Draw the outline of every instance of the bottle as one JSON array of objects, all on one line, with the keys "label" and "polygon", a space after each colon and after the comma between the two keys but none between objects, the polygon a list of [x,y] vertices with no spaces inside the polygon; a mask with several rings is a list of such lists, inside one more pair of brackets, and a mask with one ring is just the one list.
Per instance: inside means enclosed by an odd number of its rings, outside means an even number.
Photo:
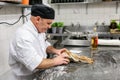
[{"label": "bottle", "polygon": [[97,50],[98,44],[98,35],[96,31],[96,27],[95,26],[93,32],[94,30],[94,32],[91,38],[91,49],[95,50],[96,48]]}]

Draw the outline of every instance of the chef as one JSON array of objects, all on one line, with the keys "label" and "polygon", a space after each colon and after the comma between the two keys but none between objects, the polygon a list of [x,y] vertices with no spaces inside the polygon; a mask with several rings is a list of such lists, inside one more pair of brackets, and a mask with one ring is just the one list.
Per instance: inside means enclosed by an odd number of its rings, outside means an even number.
[{"label": "chef", "polygon": [[[65,50],[66,50],[65,48],[61,49],[57,49],[51,46],[49,42],[46,41],[46,37],[45,32],[50,28],[55,16],[55,12],[52,8],[45,5],[35,4],[37,5],[33,5],[31,9],[31,13],[30,20],[27,22],[22,26],[17,29],[13,38],[11,42],[10,41],[9,56],[9,64],[14,75],[12,80],[33,80],[34,76],[35,76],[34,73],[36,70],[37,69],[46,69],[51,67],[69,63],[68,55],[62,54],[61,53]],[[57,56],[51,59],[47,58],[47,54],[56,54]]]}]

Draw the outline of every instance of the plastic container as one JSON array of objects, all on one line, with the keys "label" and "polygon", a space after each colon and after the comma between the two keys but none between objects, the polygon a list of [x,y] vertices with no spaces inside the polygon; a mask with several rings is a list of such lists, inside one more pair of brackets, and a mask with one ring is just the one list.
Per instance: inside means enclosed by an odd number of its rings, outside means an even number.
[{"label": "plastic container", "polygon": [[25,5],[29,5],[29,0],[22,0],[22,4]]}]

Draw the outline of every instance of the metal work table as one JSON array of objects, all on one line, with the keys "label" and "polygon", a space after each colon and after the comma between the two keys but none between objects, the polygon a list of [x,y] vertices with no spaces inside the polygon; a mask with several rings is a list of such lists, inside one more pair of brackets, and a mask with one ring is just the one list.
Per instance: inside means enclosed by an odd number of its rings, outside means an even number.
[{"label": "metal work table", "polygon": [[91,57],[96,61],[92,64],[88,64],[79,62],[80,63],[74,63],[72,62],[67,65],[63,65],[55,67],[53,67],[49,69],[47,69],[37,73],[37,75],[36,80],[120,80],[120,71],[119,73],[120,69],[120,47],[98,47],[98,50],[92,50],[88,47],[70,47],[67,49],[72,50],[77,50],[80,52],[76,54],[82,55],[89,56],[87,57]]}]

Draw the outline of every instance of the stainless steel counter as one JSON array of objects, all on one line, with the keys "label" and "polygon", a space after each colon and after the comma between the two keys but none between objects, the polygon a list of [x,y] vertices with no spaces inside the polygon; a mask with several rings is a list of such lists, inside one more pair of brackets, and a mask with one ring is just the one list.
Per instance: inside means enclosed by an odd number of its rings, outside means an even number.
[{"label": "stainless steel counter", "polygon": [[92,64],[80,63],[81,62],[77,63],[74,63],[72,62],[67,65],[64,65],[53,67],[49,69],[44,70],[40,72],[38,72],[36,79],[39,80],[120,80],[120,71],[119,73],[120,69],[120,47],[98,47],[98,50],[94,50],[94,51],[92,50],[88,47],[68,47],[69,50],[76,50],[80,52],[76,54],[83,55],[85,55],[89,57],[91,57],[96,61]]}]

